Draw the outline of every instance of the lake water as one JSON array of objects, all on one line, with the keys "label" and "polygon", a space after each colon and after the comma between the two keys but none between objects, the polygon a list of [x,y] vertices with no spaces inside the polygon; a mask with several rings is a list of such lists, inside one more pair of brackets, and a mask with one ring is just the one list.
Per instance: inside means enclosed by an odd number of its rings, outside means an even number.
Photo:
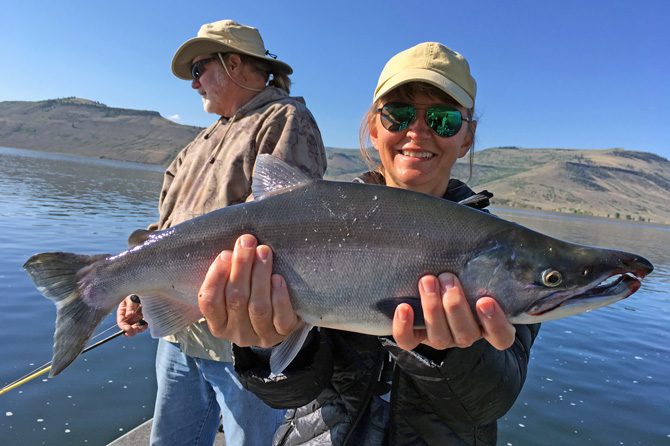
[{"label": "lake water", "polygon": [[[493,213],[532,228],[569,241],[636,252],[648,258],[656,267],[637,293],[626,300],[586,314],[545,323],[534,346],[526,384],[516,404],[500,422],[499,445],[670,445],[670,228],[631,224],[615,220],[598,220],[497,209]],[[35,252],[60,250],[91,254],[123,251],[129,233],[158,219],[156,207],[162,176],[161,167],[0,148],[0,387],[28,374],[51,359],[55,306],[37,292],[20,266]],[[154,361],[156,343],[147,333],[131,339],[120,337],[83,355],[53,380],[42,376],[0,396],[0,444],[51,445],[104,445],[152,417],[155,390]],[[104,320],[100,331],[109,329],[100,339],[117,331],[113,315]]]}]

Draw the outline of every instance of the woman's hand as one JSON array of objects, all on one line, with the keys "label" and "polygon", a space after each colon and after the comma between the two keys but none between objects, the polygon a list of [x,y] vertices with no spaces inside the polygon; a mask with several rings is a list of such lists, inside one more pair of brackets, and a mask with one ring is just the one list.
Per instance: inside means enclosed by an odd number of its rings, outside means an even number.
[{"label": "woman's hand", "polygon": [[280,342],[288,336],[298,324],[298,318],[292,309],[286,284],[281,276],[272,274],[272,250],[266,245],[257,246],[256,237],[247,234],[238,238],[233,251],[223,251],[211,265],[198,295],[199,307],[206,319],[211,332],[216,337],[227,339],[241,347],[250,346],[270,347]]},{"label": "woman's hand", "polygon": [[147,323],[137,324],[142,320],[143,315],[139,300],[137,302],[133,301],[131,296],[128,296],[120,303],[117,312],[117,324],[119,328],[125,332],[123,336],[132,337],[145,331],[148,327]]},{"label": "woman's hand", "polygon": [[[223,251],[211,265],[198,295],[200,309],[207,320],[210,330],[214,336],[227,339],[240,346],[253,346],[270,347],[282,341],[295,329],[299,321],[291,306],[286,283],[280,275],[272,275],[272,250],[265,245],[257,246],[257,240],[251,235],[242,235],[237,241],[233,251]],[[437,349],[456,347],[468,347],[483,336],[497,349],[503,350],[514,344],[515,328],[508,321],[497,303],[492,298],[484,297],[477,302],[476,307],[479,325],[468,304],[458,280],[453,274],[443,273],[439,277],[425,276],[420,281],[419,286],[426,328],[414,330],[413,325],[413,311],[409,305],[401,303],[396,310],[393,322],[393,336],[401,348],[410,350],[422,343]]]},{"label": "woman's hand", "polygon": [[393,336],[400,347],[406,350],[412,350],[420,344],[424,344],[439,350],[455,347],[469,347],[476,341],[483,337],[499,351],[508,348],[514,343],[516,330],[509,322],[497,302],[489,297],[481,297],[476,304],[477,317],[472,312],[456,276],[450,273],[444,273],[437,277],[430,275],[422,277],[419,283],[419,288],[426,329],[413,329],[414,314],[409,304],[401,304],[396,309],[393,322]]}]

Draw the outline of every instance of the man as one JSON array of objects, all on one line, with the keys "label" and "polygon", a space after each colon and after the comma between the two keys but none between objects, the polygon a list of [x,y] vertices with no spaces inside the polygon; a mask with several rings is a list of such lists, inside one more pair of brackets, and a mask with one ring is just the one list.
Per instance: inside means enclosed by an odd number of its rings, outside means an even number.
[{"label": "man", "polygon": [[[301,98],[289,98],[291,67],[267,51],[258,30],[229,20],[203,25],[196,37],[185,42],[175,53],[171,69],[178,78],[192,81],[192,86],[202,97],[205,111],[219,115],[219,119],[181,151],[165,172],[159,203],[159,221],[149,226],[150,230],[161,230],[219,208],[251,200],[251,178],[257,154],[270,153],[289,162],[315,177],[322,177],[326,168],[326,157],[318,126]],[[232,364],[230,342],[212,336],[204,319],[172,336],[159,341],[156,363],[158,390],[150,444],[212,444],[218,427],[220,408],[227,445],[268,445],[281,420],[282,412],[271,409],[251,393],[243,389],[236,377]],[[117,320],[119,327],[130,337],[144,330],[147,326],[133,326],[141,317],[141,309],[128,298],[118,307]]]}]

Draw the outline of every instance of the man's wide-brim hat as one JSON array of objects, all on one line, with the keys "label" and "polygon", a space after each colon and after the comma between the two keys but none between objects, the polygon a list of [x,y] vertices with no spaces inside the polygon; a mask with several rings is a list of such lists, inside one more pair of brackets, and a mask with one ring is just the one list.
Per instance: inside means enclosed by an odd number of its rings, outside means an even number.
[{"label": "man's wide-brim hat", "polygon": [[239,24],[231,20],[224,20],[202,25],[196,37],[182,44],[173,57],[172,68],[174,75],[181,79],[192,80],[191,69],[194,58],[203,55],[219,53],[237,53],[259,58],[265,60],[271,64],[276,72],[281,72],[292,75],[293,70],[289,65],[277,59],[266,50],[260,32],[255,28]]}]

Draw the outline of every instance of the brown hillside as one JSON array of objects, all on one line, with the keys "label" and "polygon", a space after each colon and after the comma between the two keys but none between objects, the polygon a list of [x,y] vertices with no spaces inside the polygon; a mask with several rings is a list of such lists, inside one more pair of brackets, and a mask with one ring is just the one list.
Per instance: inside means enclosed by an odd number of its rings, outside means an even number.
[{"label": "brown hillside", "polygon": [[103,104],[79,98],[66,98],[35,102],[13,101],[0,102],[0,146],[138,162],[158,164],[167,164],[171,158],[203,129],[196,127],[179,125],[160,116],[159,112],[114,108],[108,107]]},{"label": "brown hillside", "polygon": [[[476,167],[483,161],[494,172],[498,170],[499,174],[490,173],[478,177],[474,175],[470,185],[490,190],[495,193],[494,203],[513,206],[625,219],[658,222],[670,222],[670,161],[653,154],[616,149],[604,150],[524,149],[489,149],[475,155]],[[495,169],[497,159],[500,165]]]}]

